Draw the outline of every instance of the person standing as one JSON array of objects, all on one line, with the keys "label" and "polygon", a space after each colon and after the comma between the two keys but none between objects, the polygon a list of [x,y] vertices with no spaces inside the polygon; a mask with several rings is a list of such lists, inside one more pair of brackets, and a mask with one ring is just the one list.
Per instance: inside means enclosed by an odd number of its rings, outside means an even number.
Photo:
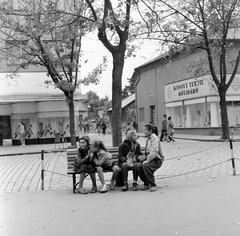
[{"label": "person standing", "polygon": [[140,159],[141,163],[138,163],[137,168],[140,179],[143,181],[144,185],[142,189],[140,190],[148,190],[148,189],[152,192],[157,190],[157,186],[155,182],[154,172],[160,168],[165,158],[161,148],[159,140],[157,136],[154,132],[154,126],[151,124],[146,124],[144,127],[144,134],[146,138],[145,156]]},{"label": "person standing", "polygon": [[84,133],[85,135],[87,132],[87,127],[86,123],[88,122],[84,121],[82,122]]},{"label": "person standing", "polygon": [[90,131],[90,124],[88,120],[86,122],[86,132],[89,133]]},{"label": "person standing", "polygon": [[142,154],[140,145],[137,141],[138,138],[136,130],[129,130],[127,133],[125,140],[120,144],[118,158],[119,166],[121,169],[124,185],[122,189],[123,191],[127,191],[128,189],[128,172],[129,170],[133,170],[133,188],[132,186],[133,191],[137,191],[138,190],[137,183],[138,178],[137,165],[139,161],[139,158]]},{"label": "person standing", "polygon": [[167,139],[168,142],[173,141],[173,142],[176,140],[173,139],[174,131],[174,125],[172,121],[171,116],[169,116],[168,119],[168,125],[167,129],[168,137],[168,141]]},{"label": "person standing", "polygon": [[167,127],[168,123],[167,122],[167,118],[166,113],[163,117],[161,131],[160,141],[163,141],[163,139],[167,138]]},{"label": "person standing", "polygon": [[100,135],[101,131],[101,123],[99,119],[97,117],[96,119],[96,127],[98,135]]},{"label": "person standing", "polygon": [[25,145],[25,127],[23,122],[21,121],[20,127],[19,130],[19,139],[21,143],[21,146],[24,147]]},{"label": "person standing", "polygon": [[101,126],[102,130],[102,134],[105,135],[106,131],[106,126],[107,128],[106,123],[103,119]]},{"label": "person standing", "polygon": [[135,120],[133,122],[133,127],[137,132],[137,124]]}]

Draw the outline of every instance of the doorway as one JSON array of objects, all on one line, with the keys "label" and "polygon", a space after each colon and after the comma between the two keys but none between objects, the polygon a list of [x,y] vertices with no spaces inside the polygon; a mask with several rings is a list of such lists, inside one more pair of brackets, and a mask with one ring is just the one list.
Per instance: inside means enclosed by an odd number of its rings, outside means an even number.
[{"label": "doorway", "polygon": [[0,146],[3,146],[3,140],[6,139],[11,139],[11,117],[9,116],[0,116]]},{"label": "doorway", "polygon": [[150,106],[150,122],[154,124],[156,124],[156,118],[155,105],[154,106]]}]

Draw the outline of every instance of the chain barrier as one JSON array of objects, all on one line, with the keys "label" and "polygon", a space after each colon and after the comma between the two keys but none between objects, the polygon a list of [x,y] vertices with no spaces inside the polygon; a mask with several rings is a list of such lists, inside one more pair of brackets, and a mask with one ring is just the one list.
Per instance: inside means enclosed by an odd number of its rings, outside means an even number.
[{"label": "chain barrier", "polygon": [[[41,175],[41,189],[44,190],[44,178],[46,174],[47,173],[51,173],[52,175],[50,178],[50,180],[51,182],[54,174],[61,176],[68,177],[71,177],[67,175],[67,174],[56,171],[55,172],[56,165],[59,161],[59,157],[65,157],[66,159],[66,150],[59,150],[55,151],[49,150],[48,151],[42,150],[41,153],[41,160],[42,164]],[[49,154],[46,159],[47,159],[46,163],[44,163],[44,154]],[[50,166],[52,166],[52,170],[49,169]],[[66,162],[65,158],[64,160],[64,164]],[[65,152],[65,154],[62,153]]]},{"label": "chain barrier", "polygon": [[[46,151],[42,150],[42,155],[41,153],[42,159],[42,189],[44,189],[44,177],[45,173],[49,173],[53,175],[57,175],[70,178],[70,177],[72,177],[67,174],[59,172],[60,171],[55,171],[57,161],[59,161],[59,157],[65,157],[66,159],[66,150],[52,151]],[[240,160],[240,158],[234,158],[233,155],[232,153],[232,158],[230,159],[224,160],[206,167],[201,168],[196,170],[192,170],[187,172],[176,174],[162,176],[160,175],[156,175],[155,179],[164,179],[178,177],[195,173],[218,166],[230,161],[234,162],[234,160]],[[171,161],[191,156],[192,158],[194,155],[197,156],[197,154],[206,152],[215,148],[216,148],[220,147],[224,142],[225,144],[229,142],[233,141],[230,139],[213,146],[207,148],[203,150],[201,150],[180,156],[173,157],[165,160],[166,161]],[[44,162],[44,153],[46,153],[51,154],[46,163],[45,165]],[[55,159],[55,163],[53,167],[53,170],[49,170],[50,163],[52,166],[52,163],[53,159],[56,154],[58,155]],[[204,164],[208,162],[209,162],[209,160],[205,160],[199,159],[199,163]],[[215,159],[211,159],[211,161],[217,161],[218,158],[219,160],[219,156]],[[221,150],[218,152],[222,152]],[[62,153],[65,152],[65,154]],[[63,161],[66,162],[66,160]]]},{"label": "chain barrier", "polygon": [[172,175],[161,177],[156,176],[155,180],[156,179],[164,179],[177,177],[185,175],[187,175],[198,172],[204,170],[220,165],[231,160],[232,159],[227,159],[229,160],[225,160],[221,162],[211,165],[207,167],[202,168],[197,170],[187,172],[179,174]]},{"label": "chain barrier", "polygon": [[69,175],[58,172],[54,171],[46,170],[43,171],[45,172],[49,172],[47,173],[55,174],[67,177],[71,177]]},{"label": "chain barrier", "polygon": [[[213,149],[222,145],[222,143],[220,144],[218,144],[212,147],[206,148],[208,149],[201,150],[187,154],[180,156],[169,158],[164,161],[168,161],[178,159],[192,155],[193,155],[203,152]],[[229,142],[227,141],[223,142],[225,143]]]}]

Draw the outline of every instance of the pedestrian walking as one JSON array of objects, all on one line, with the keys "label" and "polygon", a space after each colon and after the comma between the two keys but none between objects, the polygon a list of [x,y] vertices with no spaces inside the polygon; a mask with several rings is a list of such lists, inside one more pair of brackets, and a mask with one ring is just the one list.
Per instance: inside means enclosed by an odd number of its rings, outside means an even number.
[{"label": "pedestrian walking", "polygon": [[174,133],[174,124],[173,124],[171,116],[169,116],[168,119],[168,125],[167,129],[168,137],[167,141],[169,142],[172,141],[174,142],[175,141],[173,137]]},{"label": "pedestrian walking", "polygon": [[161,132],[160,141],[167,140],[167,127],[168,123],[167,122],[167,118],[166,114],[164,115],[163,116],[162,124],[161,128]]},{"label": "pedestrian walking", "polygon": [[107,126],[106,127],[106,122],[104,121],[102,121],[101,126],[102,130],[102,134],[105,135]]},{"label": "pedestrian walking", "polygon": [[23,122],[21,120],[21,123],[19,129],[19,139],[21,143],[21,146],[24,147],[25,145],[25,127]]},{"label": "pedestrian walking", "polygon": [[96,129],[99,136],[101,132],[101,122],[97,117],[96,120]]}]

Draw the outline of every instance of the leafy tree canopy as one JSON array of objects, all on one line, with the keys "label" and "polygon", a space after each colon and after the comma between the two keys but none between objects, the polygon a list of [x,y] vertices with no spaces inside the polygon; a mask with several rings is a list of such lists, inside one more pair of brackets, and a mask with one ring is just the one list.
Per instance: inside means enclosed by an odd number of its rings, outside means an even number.
[{"label": "leafy tree canopy", "polygon": [[129,80],[128,78],[129,85],[126,85],[123,90],[122,93],[122,97],[123,99],[135,93],[135,86],[134,81],[130,78]]}]

